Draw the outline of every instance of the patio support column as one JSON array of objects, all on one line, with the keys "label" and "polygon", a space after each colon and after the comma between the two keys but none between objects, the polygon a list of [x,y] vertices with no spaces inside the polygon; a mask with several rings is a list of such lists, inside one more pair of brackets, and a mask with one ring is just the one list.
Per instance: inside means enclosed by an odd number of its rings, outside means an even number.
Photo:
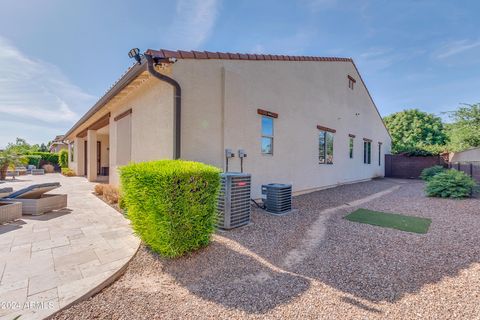
[{"label": "patio support column", "polygon": [[84,168],[85,168],[84,159],[85,150],[84,149],[84,139],[78,137],[74,139],[74,162],[76,165],[75,171],[76,175],[81,176],[85,175]]},{"label": "patio support column", "polygon": [[92,182],[96,181],[97,177],[97,165],[96,161],[97,157],[97,135],[96,130],[88,130],[87,133],[87,179]]}]

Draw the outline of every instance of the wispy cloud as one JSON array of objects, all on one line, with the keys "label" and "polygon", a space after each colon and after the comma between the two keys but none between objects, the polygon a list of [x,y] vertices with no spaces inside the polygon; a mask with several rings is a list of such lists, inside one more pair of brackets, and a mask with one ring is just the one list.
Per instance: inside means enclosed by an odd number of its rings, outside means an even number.
[{"label": "wispy cloud", "polygon": [[220,0],[178,0],[176,8],[176,12],[173,24],[169,29],[168,37],[165,39],[167,45],[177,48],[190,49],[198,49],[205,43],[212,33],[216,22],[220,5]]},{"label": "wispy cloud", "polygon": [[[70,126],[78,117],[85,110],[95,101],[95,97],[87,94],[81,89],[70,82],[57,66],[29,57],[16,48],[13,44],[4,38],[0,37],[0,119],[14,119],[18,122],[23,123],[23,126],[17,126],[14,134],[22,137],[22,130],[26,130],[29,126],[42,127],[50,130],[58,127],[58,134]],[[44,141],[51,139],[46,137],[38,137]],[[6,143],[0,140],[0,145]]]},{"label": "wispy cloud", "polygon": [[439,59],[444,59],[470,50],[476,48],[480,47],[480,40],[474,40],[474,41],[464,39],[466,40],[461,40],[452,42],[445,45],[439,50],[436,56]]}]

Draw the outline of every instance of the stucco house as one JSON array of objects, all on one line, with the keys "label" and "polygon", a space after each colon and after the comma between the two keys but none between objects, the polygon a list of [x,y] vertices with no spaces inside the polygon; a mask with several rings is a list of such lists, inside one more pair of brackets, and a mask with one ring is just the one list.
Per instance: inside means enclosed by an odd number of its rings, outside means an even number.
[{"label": "stucco house", "polygon": [[[106,179],[113,184],[119,184],[118,167],[128,163],[160,159],[184,159],[204,162],[231,171],[244,171],[252,174],[252,197],[259,198],[261,194],[261,185],[267,183],[291,183],[295,193],[307,192],[338,185],[366,180],[384,175],[384,154],[390,152],[391,138],[367,89],[352,59],[318,57],[188,51],[147,50],[138,63],[132,66],[65,135],[70,150],[69,165],[78,175],[86,175],[89,180]],[[248,155],[240,160],[239,149]],[[226,158],[230,151],[236,157]]]},{"label": "stucco house", "polygon": [[60,150],[67,149],[68,145],[64,143],[64,136],[62,135],[58,135],[51,141],[50,145],[49,150],[51,153],[58,153]]},{"label": "stucco house", "polygon": [[449,156],[449,161],[453,163],[462,162],[480,162],[480,148],[471,148],[460,152],[450,153]]}]

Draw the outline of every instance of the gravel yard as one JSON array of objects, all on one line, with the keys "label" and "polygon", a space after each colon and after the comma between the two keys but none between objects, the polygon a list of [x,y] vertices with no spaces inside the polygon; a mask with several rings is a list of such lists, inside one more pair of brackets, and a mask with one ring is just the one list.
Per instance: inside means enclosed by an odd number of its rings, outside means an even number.
[{"label": "gravel yard", "polygon": [[[56,315],[53,319],[114,319],[219,318],[226,319],[255,318],[261,319],[296,318],[379,318],[480,319],[480,199],[454,200],[427,198],[423,195],[423,182],[384,179],[339,187],[295,197],[294,206],[298,211],[279,218],[256,209],[253,214],[253,225],[226,232],[218,232],[210,246],[187,257],[174,260],[167,260],[157,257],[142,246],[123,277],[97,295]],[[432,222],[428,234],[416,234],[347,221],[342,217],[360,207],[380,211],[431,218]]]}]

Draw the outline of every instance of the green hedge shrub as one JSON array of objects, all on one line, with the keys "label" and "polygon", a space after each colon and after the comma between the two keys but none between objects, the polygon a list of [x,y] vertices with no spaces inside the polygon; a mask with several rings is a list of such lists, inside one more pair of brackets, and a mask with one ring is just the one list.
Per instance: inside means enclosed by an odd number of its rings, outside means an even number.
[{"label": "green hedge shrub", "polygon": [[61,168],[67,168],[68,166],[68,151],[69,150],[63,149],[59,151],[58,156],[58,162]]},{"label": "green hedge shrub", "polygon": [[421,173],[420,178],[423,180],[428,181],[433,177],[439,173],[444,172],[446,169],[443,167],[438,165],[423,169]]},{"label": "green hedge shrub", "polygon": [[21,156],[24,157],[26,159],[27,165],[35,165],[36,168],[40,168],[40,164],[41,156],[37,155],[24,155],[26,156]]},{"label": "green hedge shrub", "polygon": [[427,181],[426,186],[426,194],[431,197],[452,198],[462,198],[469,197],[476,186],[476,182],[470,177],[463,172],[452,169],[450,169],[437,174]]},{"label": "green hedge shrub", "polygon": [[46,164],[46,163],[54,165],[58,165],[59,163],[59,156],[57,153],[43,152],[31,152],[26,156],[31,155],[36,155],[41,157],[40,161],[40,165]]},{"label": "green hedge shrub", "polygon": [[177,257],[207,245],[215,228],[217,199],[220,183],[220,170],[215,167],[196,162],[177,160],[161,160],[156,161],[132,164],[120,168],[122,200],[128,211],[128,218],[131,219],[134,230],[152,250],[166,257]]}]

